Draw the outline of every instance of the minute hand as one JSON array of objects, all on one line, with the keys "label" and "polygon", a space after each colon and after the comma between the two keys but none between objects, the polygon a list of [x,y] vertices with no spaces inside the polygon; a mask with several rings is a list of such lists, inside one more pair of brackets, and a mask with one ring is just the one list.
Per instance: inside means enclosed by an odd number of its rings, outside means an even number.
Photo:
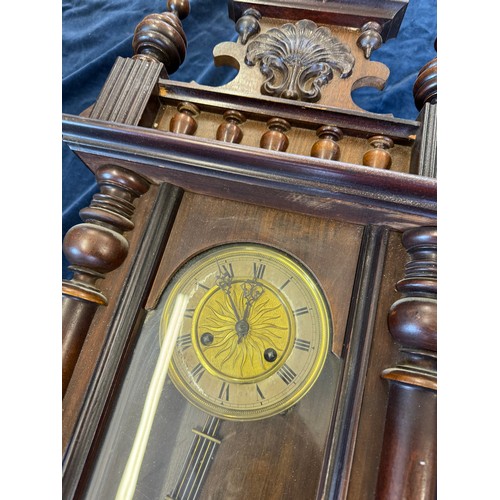
[{"label": "minute hand", "polygon": [[226,294],[229,300],[232,309],[235,315],[236,321],[238,322],[240,321],[240,317],[237,309],[231,294],[232,278],[230,274],[226,272],[222,273],[219,266],[220,273],[216,278],[216,283],[219,288]]}]

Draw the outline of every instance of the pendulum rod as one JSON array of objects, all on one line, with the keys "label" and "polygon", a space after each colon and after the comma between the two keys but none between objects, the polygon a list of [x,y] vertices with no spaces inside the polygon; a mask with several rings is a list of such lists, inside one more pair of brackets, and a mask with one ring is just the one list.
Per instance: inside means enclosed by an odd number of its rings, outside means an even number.
[{"label": "pendulum rod", "polygon": [[215,417],[209,416],[202,430],[194,429],[192,430],[195,435],[180,475],[179,480],[171,495],[167,496],[165,500],[195,500],[198,496],[206,474],[212,461],[215,451],[221,442],[216,436],[221,420]]}]

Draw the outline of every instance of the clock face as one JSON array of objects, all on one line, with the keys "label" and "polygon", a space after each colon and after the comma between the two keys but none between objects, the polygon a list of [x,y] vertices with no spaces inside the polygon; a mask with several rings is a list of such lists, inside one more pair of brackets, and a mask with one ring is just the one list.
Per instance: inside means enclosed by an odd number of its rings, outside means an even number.
[{"label": "clock face", "polygon": [[185,297],[185,307],[169,373],[174,385],[192,404],[211,415],[230,420],[258,420],[277,414],[291,407],[307,393],[318,377],[326,359],[331,328],[329,311],[321,290],[311,273],[300,263],[287,254],[266,246],[254,244],[233,244],[214,248],[189,261],[175,276],[169,288],[160,326],[160,342],[162,342],[168,325],[172,320],[176,299],[181,295]]}]

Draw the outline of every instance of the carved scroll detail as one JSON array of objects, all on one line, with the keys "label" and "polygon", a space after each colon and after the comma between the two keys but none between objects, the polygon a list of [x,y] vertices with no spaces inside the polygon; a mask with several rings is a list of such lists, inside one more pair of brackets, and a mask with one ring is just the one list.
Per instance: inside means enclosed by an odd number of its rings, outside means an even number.
[{"label": "carved scroll detail", "polygon": [[294,24],[288,23],[278,28],[273,28],[266,32],[257,36],[253,41],[248,44],[245,60],[246,65],[252,66],[258,63],[261,72],[266,78],[260,90],[263,94],[290,99],[315,102],[321,98],[321,87],[333,80],[334,70],[339,70],[341,79],[350,76],[355,61],[348,47],[333,36],[329,29],[317,26],[312,20],[302,20]]}]

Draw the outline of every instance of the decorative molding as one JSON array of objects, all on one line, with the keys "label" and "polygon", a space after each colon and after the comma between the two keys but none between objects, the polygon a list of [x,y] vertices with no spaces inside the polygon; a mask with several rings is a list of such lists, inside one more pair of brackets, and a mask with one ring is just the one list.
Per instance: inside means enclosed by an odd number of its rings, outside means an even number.
[{"label": "decorative molding", "polygon": [[411,145],[420,128],[420,121],[397,118],[391,115],[382,115],[351,109],[333,108],[321,104],[300,102],[259,95],[243,95],[207,86],[198,85],[194,88],[188,83],[159,78],[159,93],[162,104],[174,106],[183,101],[188,101],[211,113],[222,114],[228,109],[239,111],[249,118],[261,121],[267,120],[269,116],[282,118],[299,127],[315,130],[326,123],[335,123],[345,134],[365,139],[375,135],[386,135],[392,137],[397,144]]},{"label": "decorative molding", "polygon": [[311,20],[301,20],[294,24],[288,23],[278,28],[273,28],[266,32],[257,36],[247,47],[245,62],[248,66],[253,66],[259,63],[260,71],[266,78],[260,89],[263,94],[289,99],[314,102],[319,100],[321,96],[321,87],[333,80],[334,70],[339,70],[341,78],[347,78],[351,73],[355,61],[348,46],[339,41],[326,27],[319,27]]},{"label": "decorative molding", "polygon": [[304,0],[228,0],[229,16],[235,22],[243,15],[246,10],[252,8],[258,10],[262,17],[273,19],[296,21],[306,18],[318,23],[342,26],[360,30],[367,21],[377,22],[382,28],[381,34],[384,41],[397,36],[408,5],[408,0],[365,0],[361,2],[357,0],[318,0],[314,1]]},{"label": "decorative molding", "polygon": [[[63,114],[63,139],[93,170],[103,163],[112,161],[135,170],[155,182],[170,182],[187,190],[215,197],[223,190],[229,198],[237,193],[238,199],[250,203],[257,203],[280,209],[286,206],[288,210],[325,217],[344,217],[348,222],[368,224],[385,224],[394,229],[400,230],[417,225],[435,225],[437,180],[429,178],[316,158],[178,134],[172,134],[143,127],[134,127]],[[315,175],[311,178],[313,168]]]},{"label": "decorative molding", "polygon": [[356,435],[359,423],[364,390],[376,320],[377,303],[382,281],[389,234],[387,227],[369,226],[365,227],[359,253],[358,266],[352,294],[345,340],[344,369],[336,421],[333,430],[333,444],[325,462],[325,474],[317,498],[342,499],[347,498],[347,491],[351,471]]}]

